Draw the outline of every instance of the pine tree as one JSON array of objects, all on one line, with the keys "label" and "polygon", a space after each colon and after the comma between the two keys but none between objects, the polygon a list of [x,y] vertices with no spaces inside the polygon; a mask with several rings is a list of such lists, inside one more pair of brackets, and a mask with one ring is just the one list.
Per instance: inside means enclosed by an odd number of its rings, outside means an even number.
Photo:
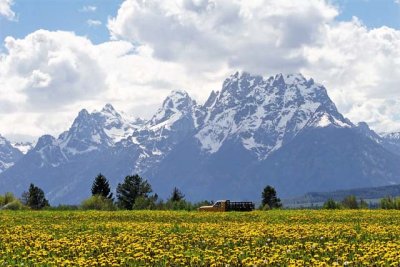
[{"label": "pine tree", "polygon": [[117,193],[118,205],[122,208],[129,210],[132,210],[134,205],[137,198],[140,197],[147,199],[152,191],[151,185],[146,181],[148,180],[143,180],[138,174],[134,175],[126,176],[123,183],[118,184],[117,189]]},{"label": "pine tree", "polygon": [[111,191],[110,188],[109,183],[105,176],[100,173],[100,174],[97,175],[92,185],[91,191],[93,196],[98,195],[102,196],[105,198],[112,199],[113,194],[109,191]]},{"label": "pine tree", "polygon": [[49,206],[49,202],[48,201],[45,197],[43,190],[31,183],[28,192],[24,192],[23,195],[25,197],[26,205],[33,209],[38,210],[43,208]]},{"label": "pine tree", "polygon": [[183,200],[185,196],[177,187],[174,187],[173,192],[171,194],[170,200],[174,202],[177,202]]},{"label": "pine tree", "polygon": [[268,185],[268,186],[265,187],[262,193],[262,205],[263,207],[267,207],[270,209],[278,208],[282,207],[281,200],[278,198],[277,197],[276,190],[272,187]]}]

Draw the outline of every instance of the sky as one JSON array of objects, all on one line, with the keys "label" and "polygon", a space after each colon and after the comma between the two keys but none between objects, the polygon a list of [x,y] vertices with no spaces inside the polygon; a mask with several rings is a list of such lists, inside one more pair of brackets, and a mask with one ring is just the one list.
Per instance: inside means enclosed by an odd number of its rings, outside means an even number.
[{"label": "sky", "polygon": [[199,103],[204,102],[212,90],[220,90],[223,80],[236,71],[245,71],[267,77],[280,73],[300,73],[326,86],[328,93],[343,114],[355,123],[365,121],[377,132],[400,131],[400,0],[172,0],[168,1],[156,0],[35,0],[0,0],[0,134],[14,141],[32,141],[44,134],[57,135],[67,130],[80,109],[99,110],[108,102],[117,109],[136,117],[150,118],[171,90],[185,90]]}]

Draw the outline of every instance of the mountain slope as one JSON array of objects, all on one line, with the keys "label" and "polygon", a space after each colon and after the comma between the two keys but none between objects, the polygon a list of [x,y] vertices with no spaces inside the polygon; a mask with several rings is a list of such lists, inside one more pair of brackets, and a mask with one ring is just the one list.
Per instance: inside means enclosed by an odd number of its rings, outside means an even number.
[{"label": "mountain slope", "polygon": [[267,183],[276,186],[280,194],[285,197],[303,194],[311,190],[342,189],[400,183],[400,169],[398,165],[400,158],[382,147],[374,132],[368,128],[361,131],[362,125],[356,126],[340,114],[328,96],[324,87],[304,78],[300,75],[276,76],[265,80],[260,77],[245,74],[234,74],[225,82],[221,93],[213,92],[205,106],[206,112],[204,124],[193,137],[187,139],[182,143],[156,168],[147,173],[147,177],[152,177],[159,192],[164,193],[176,185],[196,200],[225,198],[248,199],[258,199],[262,189]]},{"label": "mountain slope", "polygon": [[40,138],[35,146],[12,167],[0,174],[0,189],[20,194],[32,182],[43,188],[52,204],[63,203],[78,203],[90,194],[90,186],[95,176],[100,172],[106,175],[113,189],[127,174],[138,173],[148,179],[154,190],[165,199],[175,186],[179,187],[190,200],[217,199],[259,200],[262,189],[268,184],[275,186],[282,197],[291,197],[313,191],[324,191],[395,184],[400,182],[400,156],[389,150],[383,137],[379,136],[363,123],[355,125],[341,114],[329,97],[324,86],[304,77],[300,74],[284,75],[280,74],[266,78],[243,73],[234,74],[224,81],[221,92],[213,91],[204,105],[198,105],[185,91],[174,91],[165,99],[160,108],[148,121],[127,119],[108,104],[101,111],[89,112],[82,109],[69,129],[57,138],[47,135]]},{"label": "mountain slope", "polygon": [[[18,195],[28,188],[29,184],[33,182],[44,189],[50,202],[54,204],[60,203],[73,204],[78,203],[90,193],[90,186],[94,177],[101,171],[112,179],[111,185],[115,187],[117,179],[131,172],[132,167],[119,157],[122,153],[117,153],[120,145],[120,140],[129,135],[143,122],[139,121],[130,122],[119,114],[111,105],[107,104],[100,112],[96,111],[91,114],[85,110],[80,111],[69,130],[63,133],[57,138],[47,135],[41,137],[34,148],[32,149],[0,178],[0,186],[3,191],[11,191]],[[134,157],[133,152],[129,157]]]},{"label": "mountain slope", "polygon": [[23,153],[12,145],[7,139],[0,135],[0,173],[13,166],[23,155]]},{"label": "mountain slope", "polygon": [[384,147],[396,154],[400,155],[400,132],[395,132],[393,133],[385,133],[380,136],[381,138],[381,142]]}]

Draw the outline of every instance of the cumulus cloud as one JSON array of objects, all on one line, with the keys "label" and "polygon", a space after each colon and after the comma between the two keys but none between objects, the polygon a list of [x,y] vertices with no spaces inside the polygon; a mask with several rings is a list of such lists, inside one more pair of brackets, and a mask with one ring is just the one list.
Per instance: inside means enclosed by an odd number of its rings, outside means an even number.
[{"label": "cumulus cloud", "polygon": [[234,68],[241,68],[253,72],[264,72],[267,64],[270,72],[295,70],[307,63],[302,53],[303,46],[317,41],[325,23],[333,19],[338,14],[335,8],[320,1],[308,0],[291,1],[287,0],[277,1],[270,0],[260,1],[237,1],[225,0],[219,1],[207,0],[161,1],[145,1],[127,0],[121,6],[116,17],[109,20],[108,25],[112,38],[128,40],[135,43],[148,45],[154,52],[154,56],[162,60],[180,62],[193,71],[202,70],[214,71],[225,65]]},{"label": "cumulus cloud", "polygon": [[369,29],[356,19],[352,21],[327,26],[323,45],[307,48],[305,53],[309,59],[310,65],[303,70],[308,74],[316,77],[328,87],[331,95],[343,113],[355,121],[366,121],[378,131],[391,131],[400,130],[400,117],[395,114],[400,114],[400,97],[398,87],[400,80],[400,31],[386,27],[374,29]]},{"label": "cumulus cloud", "polygon": [[98,20],[89,19],[85,22],[87,22],[88,26],[93,27],[99,26],[103,23],[102,22]]},{"label": "cumulus cloud", "polygon": [[16,16],[15,12],[12,11],[11,7],[13,4],[13,0],[0,0],[0,16],[4,16],[6,19],[11,20],[16,20]]},{"label": "cumulus cloud", "polygon": [[[136,116],[150,116],[171,89],[185,89],[200,102],[205,100],[212,89],[219,90],[224,78],[236,70],[244,70],[268,76],[280,72],[301,72],[326,85],[330,95],[343,113],[355,122],[366,121],[379,131],[400,130],[400,101],[397,89],[400,82],[400,31],[386,27],[369,29],[355,17],[352,21],[340,22],[336,20],[338,9],[327,1],[319,0],[280,1],[266,0],[246,1],[234,0],[197,0],[149,1],[125,0],[114,18],[110,18],[107,25],[113,40],[96,45],[86,38],[67,32],[36,31],[22,39],[8,37],[5,41],[6,53],[0,56],[0,128],[0,133],[18,134],[23,129],[34,135],[46,133],[56,134],[66,129],[81,108],[98,109],[107,102]],[[6,125],[16,125],[12,129]]]},{"label": "cumulus cloud", "polygon": [[302,1],[274,0],[247,1],[180,0],[170,1],[148,1],[126,0],[121,6],[116,17],[109,19],[108,26],[112,38],[127,40],[138,46],[144,45],[151,49],[154,57],[162,61],[178,63],[189,73],[211,73],[223,70],[230,72],[239,69],[261,74],[272,75],[278,72],[302,72],[326,85],[330,94],[342,112],[355,122],[366,121],[379,131],[386,130],[400,130],[400,120],[391,112],[400,113],[395,104],[389,110],[386,98],[396,102],[400,102],[397,90],[400,79],[399,71],[400,31],[386,27],[368,29],[355,17],[352,21],[340,22],[334,20],[338,14],[338,8],[323,0]]},{"label": "cumulus cloud", "polygon": [[8,54],[2,56],[0,63],[1,64],[0,77],[7,82],[1,90],[11,91],[20,97],[7,99],[16,103],[22,103],[24,107],[33,110],[37,110],[52,109],[61,107],[75,101],[80,101],[92,97],[106,88],[104,71],[98,64],[96,51],[93,44],[84,37],[79,37],[72,33],[59,31],[55,32],[51,32],[43,30],[39,30],[27,36],[23,39],[16,39],[8,36],[5,40],[5,44]]},{"label": "cumulus cloud", "polygon": [[154,58],[151,51],[144,46],[135,49],[131,43],[124,41],[112,41],[94,45],[86,37],[78,36],[71,32],[38,30],[21,39],[7,37],[5,41],[6,54],[0,54],[0,132],[8,136],[15,136],[22,133],[36,135],[48,133],[56,135],[66,130],[80,109],[85,108],[90,110],[99,109],[106,103],[112,103],[119,109],[127,111],[135,116],[149,116],[158,106],[171,89],[183,89],[194,80],[185,74],[183,69],[179,64],[161,61]]}]

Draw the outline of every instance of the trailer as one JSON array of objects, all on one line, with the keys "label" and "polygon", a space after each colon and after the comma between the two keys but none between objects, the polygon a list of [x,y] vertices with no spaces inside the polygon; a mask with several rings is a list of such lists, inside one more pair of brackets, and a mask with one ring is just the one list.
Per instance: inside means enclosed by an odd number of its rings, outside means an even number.
[{"label": "trailer", "polygon": [[215,202],[212,206],[202,206],[197,210],[202,211],[220,212],[233,211],[251,211],[255,209],[255,204],[252,202],[232,202],[229,200],[220,200]]}]

